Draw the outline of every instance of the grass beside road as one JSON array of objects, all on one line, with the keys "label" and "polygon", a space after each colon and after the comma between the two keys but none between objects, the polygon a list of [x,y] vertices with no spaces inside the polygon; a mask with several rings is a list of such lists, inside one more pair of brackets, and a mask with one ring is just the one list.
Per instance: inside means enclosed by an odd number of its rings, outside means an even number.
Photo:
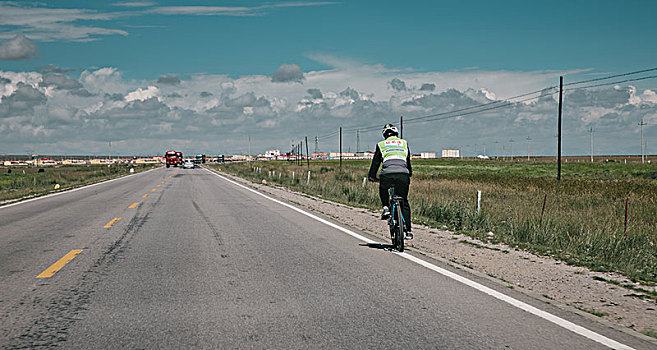
[{"label": "grass beside road", "polygon": [[[51,167],[30,167],[0,168],[0,202],[27,197],[33,197],[95,183],[129,174],[130,167],[134,168],[135,173],[151,169],[158,166],[152,165],[129,165],[122,164],[109,167],[106,165],[71,165]],[[55,190],[56,183],[60,185],[59,189]],[[43,168],[43,172],[38,171]]]},{"label": "grass beside road", "polygon": [[[596,271],[617,271],[636,281],[649,282],[657,281],[657,166],[653,164],[624,164],[619,162],[597,163],[563,163],[561,182],[556,181],[556,165],[548,163],[517,163],[496,161],[448,160],[416,160],[409,198],[413,212],[414,222],[451,230],[484,240],[505,243],[511,246],[557,257],[568,263],[588,267]],[[271,184],[283,185],[295,190],[355,206],[379,210],[378,185],[369,183],[363,186],[363,177],[367,176],[369,161],[344,161],[341,172],[336,161],[311,162],[311,181],[307,183],[307,167],[284,162],[260,162],[211,165],[232,174],[258,182],[265,179]],[[482,205],[480,214],[476,209],[477,190],[482,190]],[[629,201],[628,224],[625,232],[625,201]]]}]

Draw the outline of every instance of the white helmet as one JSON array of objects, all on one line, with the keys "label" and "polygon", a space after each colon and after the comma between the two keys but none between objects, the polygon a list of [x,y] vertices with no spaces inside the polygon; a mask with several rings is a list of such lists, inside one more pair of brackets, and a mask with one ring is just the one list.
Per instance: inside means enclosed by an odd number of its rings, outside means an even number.
[{"label": "white helmet", "polygon": [[383,127],[382,134],[384,138],[387,138],[394,134],[395,135],[399,135],[398,130],[394,125],[390,124],[387,124]]}]

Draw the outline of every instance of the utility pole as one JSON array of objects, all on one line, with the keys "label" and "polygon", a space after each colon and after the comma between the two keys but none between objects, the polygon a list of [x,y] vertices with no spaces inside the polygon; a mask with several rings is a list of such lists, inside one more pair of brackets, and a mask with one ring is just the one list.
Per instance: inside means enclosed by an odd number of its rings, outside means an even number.
[{"label": "utility pole", "polygon": [[307,136],[305,137],[306,149],[307,166],[309,169],[309,157],[308,144],[308,140]]},{"label": "utility pole", "polygon": [[561,159],[562,137],[562,113],[563,91],[563,76],[560,76],[559,104],[558,107],[558,147],[557,154],[558,152],[557,159],[558,167],[557,180],[560,181],[561,177]]},{"label": "utility pole", "polygon": [[315,136],[315,153],[319,152],[318,151],[318,136]]},{"label": "utility pole", "polygon": [[340,166],[340,170],[342,170],[342,127],[340,127],[339,130],[339,152]]},{"label": "utility pole", "polygon": [[356,153],[359,153],[359,131],[357,128],[357,146]]},{"label": "utility pole", "polygon": [[640,125],[641,129],[641,146],[642,164],[646,163],[645,162],[645,152],[644,154],[645,149],[643,137],[643,126],[648,124],[643,121],[643,118],[638,125]]},{"label": "utility pole", "polygon": [[513,159],[512,145],[514,141],[514,140],[511,138],[509,142],[510,142],[510,158],[512,162]]},{"label": "utility pole", "polygon": [[527,156],[527,160],[530,161],[530,143],[531,139],[529,136],[526,138],[528,147]]},{"label": "utility pole", "polygon": [[593,151],[593,133],[594,131],[592,127],[591,127],[589,131],[590,133],[590,160],[592,164],[594,162]]},{"label": "utility pole", "polygon": [[249,134],[248,137],[248,154],[247,161],[250,161],[251,159],[251,139]]},{"label": "utility pole", "polygon": [[111,163],[112,154],[111,147],[111,138],[109,141],[109,159]]},{"label": "utility pole", "polygon": [[400,138],[404,139],[403,138],[403,116],[404,115],[400,116]]},{"label": "utility pole", "polygon": [[495,140],[497,141],[494,141],[495,147],[495,151],[494,151],[496,155],[496,157],[500,158],[499,157],[499,149],[498,147],[499,141]]}]

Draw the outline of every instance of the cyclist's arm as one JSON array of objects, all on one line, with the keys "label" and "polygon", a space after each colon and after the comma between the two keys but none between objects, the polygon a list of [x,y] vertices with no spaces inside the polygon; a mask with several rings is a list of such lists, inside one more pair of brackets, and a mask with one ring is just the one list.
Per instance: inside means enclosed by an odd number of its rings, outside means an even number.
[{"label": "cyclist's arm", "polygon": [[368,174],[368,179],[371,181],[375,181],[377,178],[377,172],[382,161],[383,160],[381,151],[380,150],[378,145],[377,143],[375,154],[372,160],[370,168]]},{"label": "cyclist's arm", "polygon": [[406,161],[408,172],[409,170],[409,177],[413,176],[412,175],[411,157],[411,152],[409,147],[408,149],[408,153]]}]

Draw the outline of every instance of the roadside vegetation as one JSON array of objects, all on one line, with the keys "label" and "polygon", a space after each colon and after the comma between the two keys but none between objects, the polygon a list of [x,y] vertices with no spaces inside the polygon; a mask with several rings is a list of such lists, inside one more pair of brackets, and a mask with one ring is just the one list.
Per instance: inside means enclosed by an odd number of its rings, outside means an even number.
[{"label": "roadside vegetation", "polygon": [[[132,165],[118,164],[110,167],[106,165],[68,165],[49,167],[26,167],[0,168],[0,202],[27,197],[32,197],[82,186],[129,174],[130,168],[134,169],[135,173],[151,169],[157,165]],[[59,184],[58,190],[54,187]]]},{"label": "roadside vegetation", "polygon": [[[617,271],[636,282],[649,283],[657,281],[657,166],[653,164],[625,164],[617,162],[562,164],[562,181],[556,181],[556,167],[554,163],[538,162],[514,162],[434,159],[414,161],[414,171],[409,198],[413,212],[414,222],[465,234],[485,241],[502,242],[510,246],[556,257],[570,264],[587,267],[595,271]],[[257,182],[265,180],[271,185],[280,185],[305,193],[355,206],[379,210],[378,184],[363,183],[370,161],[344,161],[341,171],[337,161],[311,161],[310,168],[287,162],[251,162],[219,164],[211,167]],[[482,190],[481,211],[477,212],[477,193]],[[628,220],[625,225],[626,204]],[[306,177],[310,169],[310,182]]]}]

